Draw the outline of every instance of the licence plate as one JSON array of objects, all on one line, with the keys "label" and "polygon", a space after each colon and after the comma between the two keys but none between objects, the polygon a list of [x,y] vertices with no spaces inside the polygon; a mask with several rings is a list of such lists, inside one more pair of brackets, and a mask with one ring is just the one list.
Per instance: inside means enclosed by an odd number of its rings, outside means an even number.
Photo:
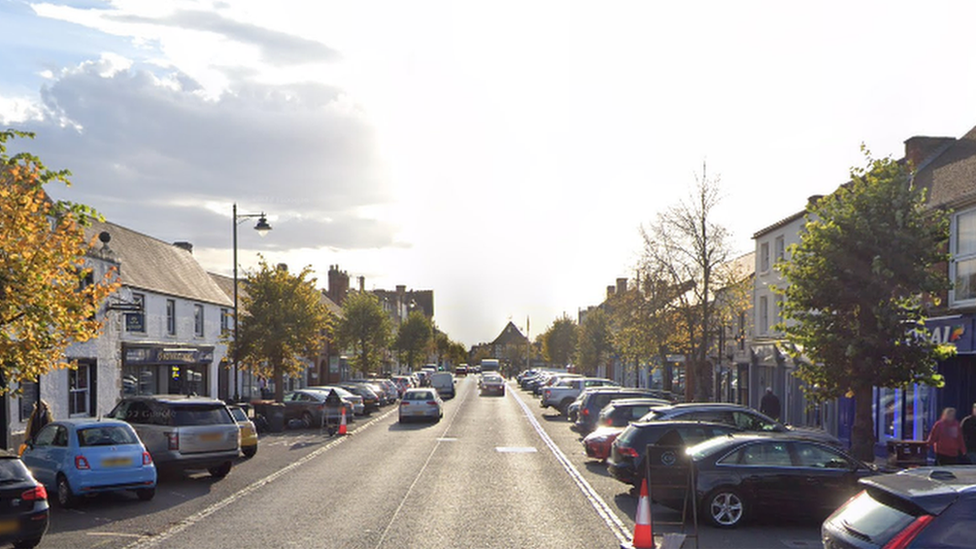
[{"label": "licence plate", "polygon": [[199,440],[206,442],[212,442],[220,440],[222,437],[222,433],[204,433],[199,435]]},{"label": "licence plate", "polygon": [[7,534],[15,532],[19,530],[19,522],[15,520],[8,520],[4,521],[0,521],[0,534]]},{"label": "licence plate", "polygon": [[107,458],[102,461],[102,465],[105,467],[121,467],[133,465],[131,458],[124,458],[120,457],[118,458]]},{"label": "licence plate", "polygon": [[425,412],[421,411],[415,411],[412,413],[416,416],[420,416],[425,415]]}]

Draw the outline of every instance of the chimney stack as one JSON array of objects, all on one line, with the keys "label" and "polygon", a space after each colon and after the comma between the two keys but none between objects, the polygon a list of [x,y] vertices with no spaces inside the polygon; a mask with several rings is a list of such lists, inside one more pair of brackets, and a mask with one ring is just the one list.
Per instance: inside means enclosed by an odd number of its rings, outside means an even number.
[{"label": "chimney stack", "polygon": [[358,279],[360,292],[365,292],[365,277],[363,276],[359,276]]},{"label": "chimney stack", "polygon": [[621,296],[627,292],[628,278],[616,278],[616,293]]},{"label": "chimney stack", "polygon": [[183,241],[178,241],[173,243],[173,246],[184,250],[192,254],[193,252],[193,245],[191,242]]},{"label": "chimney stack", "polygon": [[327,295],[332,301],[341,306],[349,289],[349,276],[347,272],[340,270],[338,265],[330,265],[328,273],[328,288]]},{"label": "chimney stack", "polygon": [[607,285],[607,298],[608,300],[612,298],[615,294],[615,290],[616,290],[615,286],[611,285]]},{"label": "chimney stack", "polygon": [[914,169],[942,147],[955,141],[955,138],[949,137],[940,137],[914,136],[904,142],[905,148],[905,157],[911,164]]}]

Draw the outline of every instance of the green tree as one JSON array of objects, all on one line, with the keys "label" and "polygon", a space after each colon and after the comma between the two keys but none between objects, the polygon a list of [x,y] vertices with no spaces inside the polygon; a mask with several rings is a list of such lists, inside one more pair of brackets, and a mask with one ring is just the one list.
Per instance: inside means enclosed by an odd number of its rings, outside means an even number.
[{"label": "green tree", "polygon": [[571,362],[577,347],[577,327],[576,322],[564,313],[552,323],[542,335],[542,346],[544,359],[552,365],[565,366]]},{"label": "green tree", "polygon": [[69,345],[98,337],[103,327],[104,315],[99,315],[104,299],[118,288],[116,271],[112,268],[102,280],[92,280],[93,271],[86,263],[86,255],[93,243],[86,238],[84,228],[90,217],[97,217],[96,213],[85,206],[64,202],[52,202],[43,188],[47,184],[56,180],[68,185],[69,171],[49,171],[39,159],[25,152],[11,156],[6,153],[6,143],[15,138],[32,138],[34,134],[8,130],[0,132],[0,368],[5,382],[0,388],[0,393],[6,392],[11,382],[18,384],[35,380],[50,371],[71,366],[64,354]]},{"label": "green tree", "polygon": [[317,356],[322,343],[322,334],[327,332],[331,325],[331,318],[321,299],[321,293],[315,288],[316,279],[311,276],[311,266],[296,274],[290,274],[286,268],[270,266],[265,259],[261,258],[257,269],[247,273],[245,279],[246,293],[242,296],[237,341],[230,342],[243,366],[261,377],[274,379],[275,401],[282,402],[284,389],[284,378],[300,375],[306,366],[304,359]]},{"label": "green tree", "polygon": [[612,335],[608,316],[602,308],[597,308],[587,313],[579,327],[576,357],[576,364],[580,372],[589,375],[594,375],[599,365],[606,361],[612,349]]},{"label": "green tree", "polygon": [[399,326],[395,340],[394,347],[405,359],[408,367],[411,371],[415,368],[418,358],[423,357],[429,347],[432,336],[432,325],[430,321],[422,311],[411,311],[404,322]]},{"label": "green tree", "polygon": [[352,361],[354,368],[364,373],[379,372],[384,355],[391,342],[392,323],[376,296],[367,292],[353,292],[348,295],[343,304],[343,317],[338,323],[336,330],[336,338],[341,348],[350,350],[354,355]]},{"label": "green tree", "polygon": [[875,160],[865,151],[868,167],[851,169],[851,181],[810,207],[799,244],[790,248],[791,260],[778,265],[789,284],[782,292],[785,324],[779,327],[810,361],[801,363],[797,374],[811,388],[808,392],[816,401],[847,395],[856,398],[852,450],[858,459],[873,460],[872,387],[904,387],[917,382],[941,387],[943,381],[936,371],[936,362],[952,354],[951,348],[936,345],[925,335],[925,295],[937,295],[949,287],[945,268],[934,268],[947,260],[948,221],[945,213],[924,209],[925,191],[913,184],[910,168],[889,158]]}]

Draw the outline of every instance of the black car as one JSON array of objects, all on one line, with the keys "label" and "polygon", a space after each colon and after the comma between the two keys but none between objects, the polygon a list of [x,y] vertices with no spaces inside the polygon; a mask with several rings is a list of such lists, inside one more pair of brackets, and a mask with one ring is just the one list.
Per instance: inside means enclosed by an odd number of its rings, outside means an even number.
[{"label": "black car", "polygon": [[0,450],[0,501],[5,502],[0,507],[0,544],[12,543],[15,548],[33,548],[39,544],[49,525],[49,505],[46,489],[34,479],[29,470],[16,454]]},{"label": "black car", "polygon": [[674,420],[690,420],[723,423],[736,427],[739,431],[781,433],[794,435],[829,444],[838,448],[842,448],[842,443],[835,437],[820,429],[806,429],[786,426],[767,416],[747,406],[728,403],[689,403],[654,408],[641,421]]},{"label": "black car", "polygon": [[[600,412],[610,403],[616,400],[638,398],[652,398],[653,391],[647,389],[612,387],[610,388],[590,388],[583,396],[579,408],[574,426],[580,433],[587,434],[596,428]],[[671,403],[665,400],[660,400],[660,405],[665,406]]]},{"label": "black car", "polygon": [[[725,528],[737,527],[752,516],[804,519],[825,517],[858,491],[858,480],[881,473],[876,467],[861,462],[833,446],[791,435],[742,433],[720,436],[688,448],[685,460],[690,459],[695,471],[695,502],[699,507],[701,515],[715,526]],[[683,508],[686,491],[682,488],[688,484],[687,467],[652,468],[652,498],[662,504],[677,509]]]},{"label": "black car", "polygon": [[[727,424],[692,421],[632,422],[614,441],[607,464],[610,475],[618,481],[635,486],[639,486],[646,473],[645,455],[648,445],[652,445],[651,452],[652,469],[651,488],[652,497],[656,500],[659,492],[664,487],[654,484],[660,479],[655,473],[658,468],[682,467],[682,460],[684,449],[709,439],[738,431]],[[677,487],[683,490],[686,483]],[[683,470],[688,471],[685,465]]]},{"label": "black car", "polygon": [[368,414],[379,409],[381,404],[379,395],[367,384],[347,382],[336,385],[362,398],[364,406],[365,413]]},{"label": "black car", "polygon": [[825,549],[914,549],[936,547],[944,549],[968,549],[976,545],[976,467],[922,467],[897,474],[876,476],[859,481],[863,491],[843,505],[822,524],[822,538]]}]

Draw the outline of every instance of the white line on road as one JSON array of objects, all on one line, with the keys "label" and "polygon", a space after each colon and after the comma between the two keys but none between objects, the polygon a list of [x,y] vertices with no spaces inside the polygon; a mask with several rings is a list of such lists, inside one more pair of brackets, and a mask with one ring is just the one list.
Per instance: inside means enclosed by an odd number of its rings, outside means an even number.
[{"label": "white line on road", "polygon": [[374,549],[379,549],[385,540],[391,528],[416,485],[423,475],[436,451],[439,447],[443,439],[451,437],[446,437],[466,400],[471,391],[467,389],[454,411],[452,416],[441,436],[437,438],[435,444],[415,478],[408,488],[401,501],[383,531]]},{"label": "white line on road", "polygon": [[[198,512],[180,521],[169,528],[155,535],[145,537],[124,547],[123,549],[148,549],[156,546],[238,500],[248,495],[319,456],[349,439],[348,435],[337,439],[277,471],[218,501]],[[398,407],[386,413],[376,417],[349,434],[354,434],[375,424],[398,411]]]},{"label": "white line on road", "polygon": [[622,544],[631,542],[631,537],[628,528],[585,479],[551,438],[538,421],[526,404],[514,390],[505,391],[512,395],[522,409],[530,423],[567,472],[596,511],[599,516],[604,520],[612,532]]}]

